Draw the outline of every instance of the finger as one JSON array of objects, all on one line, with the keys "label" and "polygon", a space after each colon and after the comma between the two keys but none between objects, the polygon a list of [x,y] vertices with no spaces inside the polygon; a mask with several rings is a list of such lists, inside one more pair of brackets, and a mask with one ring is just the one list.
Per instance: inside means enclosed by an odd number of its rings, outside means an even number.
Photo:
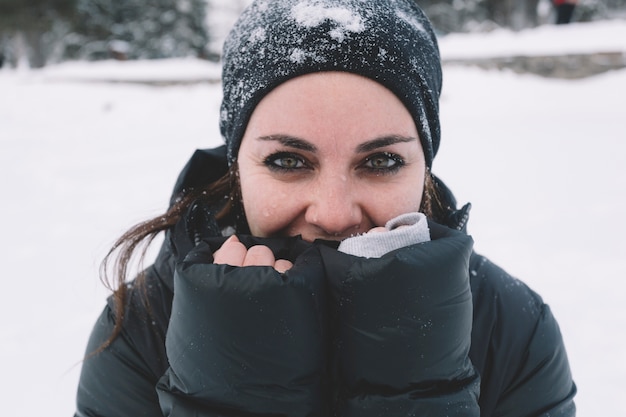
[{"label": "finger", "polygon": [[287,260],[283,259],[279,259],[275,261],[274,268],[277,272],[281,273],[285,272],[293,267],[293,263]]},{"label": "finger", "polygon": [[245,247],[234,235],[227,239],[224,243],[214,254],[214,264],[225,264],[233,266],[243,266],[247,251]]},{"label": "finger", "polygon": [[376,227],[371,229],[366,233],[376,233],[387,232],[388,230],[384,227]]},{"label": "finger", "polygon": [[256,245],[248,249],[247,253],[243,262],[243,266],[273,266],[275,262],[275,258],[273,252],[266,246],[260,245]]}]

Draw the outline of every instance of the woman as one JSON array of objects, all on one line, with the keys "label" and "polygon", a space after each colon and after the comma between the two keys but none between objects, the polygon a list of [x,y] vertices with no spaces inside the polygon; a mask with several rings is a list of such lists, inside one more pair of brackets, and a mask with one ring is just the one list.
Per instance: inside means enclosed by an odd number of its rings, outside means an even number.
[{"label": "woman", "polygon": [[[452,193],[429,172],[440,141],[438,103],[441,86],[441,69],[436,40],[428,20],[412,0],[361,1],[357,0],[294,1],[255,1],[235,25],[224,45],[223,99],[220,123],[226,146],[196,152],[179,177],[168,213],[129,230],[116,244],[118,287],[92,332],[78,390],[77,416],[446,416],[574,416],[574,387],[557,322],[538,295],[472,250],[472,239],[465,233],[469,204],[457,211]],[[136,280],[125,284],[126,265],[140,243],[165,230],[165,241],[155,263]]]},{"label": "woman", "polygon": [[552,0],[552,3],[555,9],[556,13],[556,17],[555,24],[567,24],[571,22],[578,0]]}]

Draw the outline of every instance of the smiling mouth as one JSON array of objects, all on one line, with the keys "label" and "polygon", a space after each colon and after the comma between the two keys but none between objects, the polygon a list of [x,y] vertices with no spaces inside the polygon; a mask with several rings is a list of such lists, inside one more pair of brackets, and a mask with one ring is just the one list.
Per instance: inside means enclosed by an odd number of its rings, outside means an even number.
[{"label": "smiling mouth", "polygon": [[303,240],[309,242],[319,241],[332,242],[338,244],[344,240],[350,238],[359,236],[365,234],[360,232],[356,232],[358,233],[353,233],[349,235],[337,234],[338,235],[326,234],[317,234],[312,237],[310,236],[305,236],[300,233],[290,235],[294,237],[299,236]]},{"label": "smiling mouth", "polygon": [[309,229],[305,228],[297,228],[292,226],[288,226],[271,234],[275,237],[299,237],[303,240],[311,243],[317,240],[329,242],[334,242],[339,243],[346,239],[363,235],[369,232],[372,228],[376,228],[376,225],[371,225],[367,228],[363,229],[361,225],[351,228],[352,232],[347,230],[342,233],[327,233],[322,230]]}]

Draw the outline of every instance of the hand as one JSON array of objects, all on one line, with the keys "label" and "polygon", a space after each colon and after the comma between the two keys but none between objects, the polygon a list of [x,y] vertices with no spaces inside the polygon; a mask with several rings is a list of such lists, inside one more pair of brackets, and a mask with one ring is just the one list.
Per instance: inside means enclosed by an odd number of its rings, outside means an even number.
[{"label": "hand", "polygon": [[280,273],[283,273],[291,268],[293,265],[290,261],[283,259],[276,260],[272,251],[266,246],[260,245],[252,246],[249,250],[241,243],[234,234],[214,253],[214,264],[225,264],[233,266],[271,266]]}]

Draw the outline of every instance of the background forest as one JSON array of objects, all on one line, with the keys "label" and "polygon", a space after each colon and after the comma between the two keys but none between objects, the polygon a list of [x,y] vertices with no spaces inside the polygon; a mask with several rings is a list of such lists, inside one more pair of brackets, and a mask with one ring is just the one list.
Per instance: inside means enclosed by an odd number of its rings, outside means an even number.
[{"label": "background forest", "polygon": [[[92,0],[0,0],[0,65],[16,66],[22,62],[33,68],[41,68],[47,64],[70,60],[135,59],[149,59],[193,56],[215,61],[219,59],[221,40],[232,21],[251,0],[232,0],[228,2],[213,0]],[[550,0],[418,0],[441,34],[464,32],[485,32],[500,28],[519,30],[546,23],[553,19]],[[607,19],[626,16],[626,0],[580,0],[573,19],[578,22]]]}]

